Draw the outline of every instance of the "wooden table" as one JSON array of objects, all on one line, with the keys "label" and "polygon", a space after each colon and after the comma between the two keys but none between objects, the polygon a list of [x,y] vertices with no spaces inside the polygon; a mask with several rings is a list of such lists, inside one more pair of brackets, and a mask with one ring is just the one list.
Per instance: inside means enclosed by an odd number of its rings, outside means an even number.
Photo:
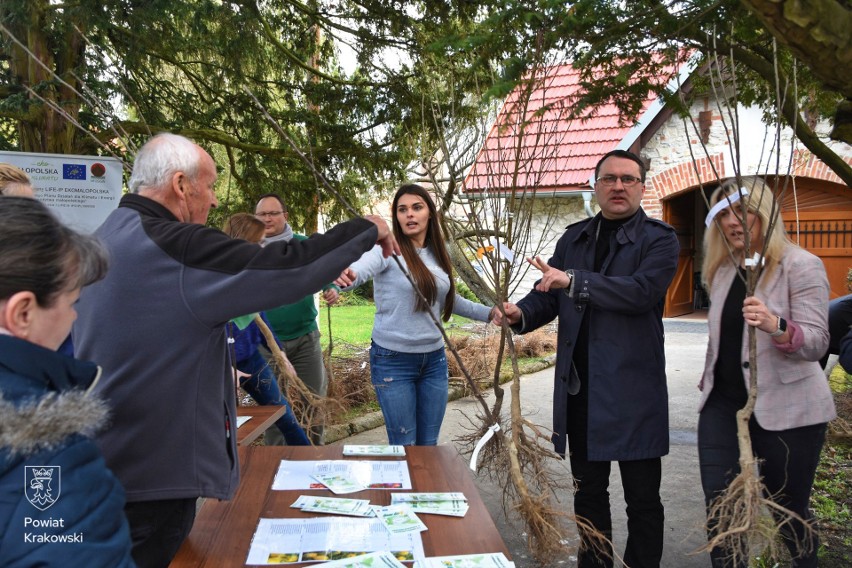
[{"label": "wooden table", "polygon": [[280,418],[285,414],[286,407],[282,405],[269,405],[267,406],[243,406],[237,407],[237,416],[251,416],[251,419],[237,429],[237,444],[241,446],[250,444],[262,434]]},{"label": "wooden table", "polygon": [[[193,529],[173,561],[171,567],[185,567],[244,566],[251,540],[260,518],[304,518],[315,516],[290,507],[299,494],[331,496],[331,492],[313,490],[271,491],[273,478],[282,459],[301,460],[342,459],[342,445],[317,447],[293,447],[242,446],[238,448],[241,467],[241,482],[234,499],[230,501],[206,500],[198,513]],[[429,529],[421,533],[426,556],[499,552],[511,557],[480,496],[465,462],[451,445],[430,447],[406,447],[406,457],[414,492],[464,492],[470,508],[464,518],[433,515],[419,515]],[[346,495],[347,498],[369,499],[372,504],[389,505],[391,490],[367,490]],[[393,459],[369,457],[364,459]]]}]

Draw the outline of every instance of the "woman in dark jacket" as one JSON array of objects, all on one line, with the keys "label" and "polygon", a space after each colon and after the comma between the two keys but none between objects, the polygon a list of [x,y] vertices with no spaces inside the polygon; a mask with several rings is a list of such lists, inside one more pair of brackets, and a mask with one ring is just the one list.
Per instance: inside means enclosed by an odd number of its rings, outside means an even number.
[{"label": "woman in dark jacket", "polygon": [[90,436],[107,423],[107,409],[102,401],[88,394],[101,373],[98,366],[62,355],[55,351],[68,334],[76,315],[74,305],[82,287],[103,277],[106,270],[106,256],[96,241],[63,227],[39,201],[17,197],[1,197],[0,202],[0,417],[0,566],[132,567],[129,529],[123,513],[124,491],[107,467]]}]

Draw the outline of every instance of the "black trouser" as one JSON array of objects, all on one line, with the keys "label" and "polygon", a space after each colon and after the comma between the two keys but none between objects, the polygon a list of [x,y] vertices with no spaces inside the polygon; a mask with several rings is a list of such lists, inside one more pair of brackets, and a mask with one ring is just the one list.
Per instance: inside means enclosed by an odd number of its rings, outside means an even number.
[{"label": "black trouser", "polygon": [[166,568],[191,530],[195,518],[197,498],[133,502],[126,503],[124,511],[130,526],[132,542],[132,556],[139,568]]},{"label": "black trouser", "polygon": [[[632,568],[659,567],[662,555],[664,526],[664,509],[660,499],[661,469],[661,458],[619,462],[626,506],[628,537],[623,561]],[[574,498],[574,511],[610,540],[612,536],[612,525],[608,490],[611,462],[589,461],[572,453],[570,460],[572,471],[577,487]],[[602,552],[589,545],[589,541],[581,532],[581,548],[578,554],[578,568],[603,567],[613,567],[612,549]]]},{"label": "black trouser", "polygon": [[[588,521],[597,530],[611,541],[612,527],[609,494],[608,490],[611,465],[611,461],[588,461],[588,363],[587,358],[574,356],[581,387],[577,395],[567,397],[567,432],[572,474],[577,485],[574,498],[574,510],[576,515]],[[623,559],[630,568],[659,568],[662,556],[664,535],[664,509],[660,497],[661,475],[661,457],[641,460],[619,461],[619,465],[626,506],[628,537]],[[591,546],[581,530],[581,540],[577,568],[609,568],[613,566],[611,545],[602,551]],[[584,353],[587,348],[578,342],[578,348]]]},{"label": "black trouser", "polygon": [[[760,427],[752,415],[749,427],[754,454],[759,460],[759,471],[767,492],[778,503],[806,520],[813,518],[808,506],[815,474],[826,433],[826,423],[778,431],[769,431]],[[699,415],[698,430],[698,451],[702,484],[707,505],[724,490],[739,472],[739,453],[736,429],[736,413],[742,405],[712,392]],[[805,531],[801,522],[793,521],[782,528],[782,535],[793,559],[793,568],[808,568],[817,566],[818,535],[814,530],[804,553],[799,556],[795,542],[803,542]],[[725,549],[715,549],[710,553],[714,568],[733,566],[726,558],[729,554]],[[794,530],[795,538],[791,537]]]}]

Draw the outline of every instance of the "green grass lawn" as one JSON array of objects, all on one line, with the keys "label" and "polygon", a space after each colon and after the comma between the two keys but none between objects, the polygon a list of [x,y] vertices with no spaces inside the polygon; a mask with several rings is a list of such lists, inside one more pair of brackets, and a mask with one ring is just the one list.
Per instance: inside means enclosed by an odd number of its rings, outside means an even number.
[{"label": "green grass lawn", "polygon": [[[327,347],[330,335],[334,340],[334,349],[336,353],[350,346],[356,349],[364,349],[369,347],[375,313],[375,305],[371,303],[367,305],[345,305],[332,307],[330,318],[331,333],[329,333],[329,319],[328,308],[324,306],[320,309],[319,320],[322,337],[321,341],[323,349]],[[450,335],[468,333],[459,327],[472,321],[459,316],[453,316],[450,322],[444,324],[447,331]]]},{"label": "green grass lawn", "polygon": [[331,307],[330,319],[331,333],[329,333],[329,309],[325,307],[321,308],[319,316],[320,329],[322,336],[321,340],[323,349],[327,347],[330,335],[334,338],[335,348],[343,344],[365,348],[369,346],[375,314],[375,307],[373,303],[368,305],[343,306]]}]

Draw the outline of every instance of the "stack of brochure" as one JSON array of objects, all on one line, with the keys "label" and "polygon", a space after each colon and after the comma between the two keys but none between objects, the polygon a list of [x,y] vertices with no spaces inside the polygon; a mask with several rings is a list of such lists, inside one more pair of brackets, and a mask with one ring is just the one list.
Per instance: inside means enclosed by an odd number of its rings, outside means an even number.
[{"label": "stack of brochure", "polygon": [[390,534],[402,534],[414,532],[421,532],[427,530],[426,525],[421,521],[410,507],[406,504],[400,504],[386,507],[374,506],[372,508],[374,513],[386,528]]},{"label": "stack of brochure", "polygon": [[388,551],[399,561],[413,561],[425,558],[420,532],[413,531],[398,533],[392,533],[384,528],[380,520],[375,518],[360,518],[324,515],[310,518],[292,519],[278,519],[260,518],[245,563],[251,565],[346,560],[371,552]]},{"label": "stack of brochure", "polygon": [[407,504],[415,513],[445,515],[447,516],[464,517],[467,512],[469,507],[466,499],[463,493],[457,492],[450,492],[446,493],[391,493],[391,505],[402,504]]},{"label": "stack of brochure", "polygon": [[343,446],[343,456],[380,456],[401,457],[405,456],[404,446],[398,445],[356,445],[348,444]]},{"label": "stack of brochure", "polygon": [[290,507],[302,509],[305,512],[332,514],[365,517],[370,517],[375,516],[368,500],[362,499],[353,499],[324,497],[301,495]]}]

